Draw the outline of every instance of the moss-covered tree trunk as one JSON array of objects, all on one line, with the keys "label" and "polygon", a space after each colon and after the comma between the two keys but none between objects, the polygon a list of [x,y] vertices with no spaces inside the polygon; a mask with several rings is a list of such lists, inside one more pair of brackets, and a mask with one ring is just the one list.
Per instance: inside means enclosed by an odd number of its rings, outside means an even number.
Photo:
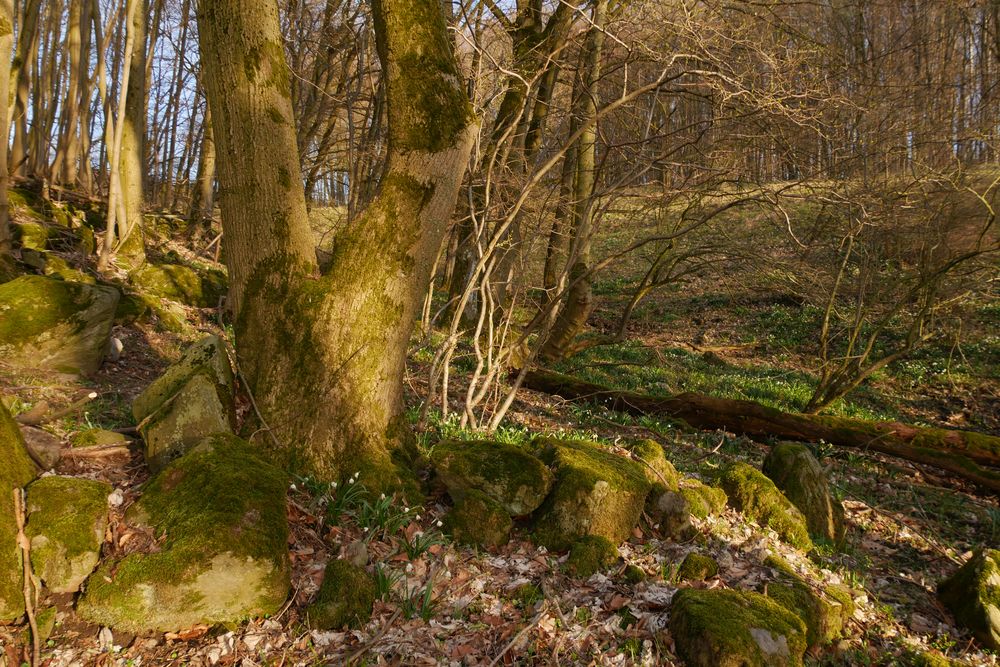
[{"label": "moss-covered tree trunk", "polygon": [[451,215],[472,145],[474,120],[438,0],[372,0],[378,49],[386,79],[389,128],[388,165],[377,196],[357,221],[335,238],[332,264],[325,274],[318,269],[306,211],[290,97],[289,73],[283,53],[276,0],[201,0],[198,12],[205,88],[211,106],[219,160],[220,201],[240,366],[283,463],[331,478],[361,470],[369,488],[389,488],[396,479],[389,455],[401,438],[402,384],[407,344],[436,253]]},{"label": "moss-covered tree trunk", "polygon": [[[11,252],[11,231],[9,221],[9,201],[7,195],[9,180],[8,166],[9,106],[6,102],[10,97],[10,68],[3,65],[0,69],[0,100],[4,101],[0,106],[0,166],[0,260]],[[0,0],[0,53],[10,54],[13,47],[13,35],[14,19],[13,0]]]}]

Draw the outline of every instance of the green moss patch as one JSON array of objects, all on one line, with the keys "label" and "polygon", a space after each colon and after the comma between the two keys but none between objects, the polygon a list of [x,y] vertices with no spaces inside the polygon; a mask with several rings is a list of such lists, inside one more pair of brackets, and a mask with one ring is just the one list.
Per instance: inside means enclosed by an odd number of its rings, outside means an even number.
[{"label": "green moss patch", "polygon": [[975,637],[987,648],[1000,651],[1000,550],[989,550],[983,549],[976,552],[972,558],[947,579],[938,585],[937,596],[953,615],[958,623],[972,632]]},{"label": "green moss patch", "polygon": [[99,368],[106,350],[119,294],[115,288],[71,282],[38,276],[24,276],[0,285],[0,355],[7,364],[17,368],[48,369],[67,374],[91,374]]},{"label": "green moss patch", "polygon": [[289,592],[288,533],[285,504],[287,474],[261,459],[253,447],[233,435],[219,435],[208,438],[182,458],[174,461],[148,483],[140,500],[128,511],[127,520],[165,537],[157,552],[131,554],[119,560],[104,563],[88,582],[87,591],[78,604],[79,615],[92,622],[129,631],[168,631],[200,624],[230,623],[278,611]]},{"label": "green moss patch", "polygon": [[192,306],[205,308],[217,306],[220,298],[225,292],[225,282],[215,273],[209,278],[203,279],[195,269],[180,264],[145,264],[130,274],[130,281],[139,291],[152,296],[169,299]]},{"label": "green moss patch", "polygon": [[654,489],[661,487],[666,490],[677,491],[679,487],[680,475],[672,464],[666,457],[662,446],[654,440],[644,439],[633,443],[630,447],[633,454],[643,465],[645,475]]},{"label": "green moss patch", "polygon": [[539,543],[552,550],[565,550],[582,537],[589,535],[603,536],[615,545],[627,540],[638,521],[651,486],[641,464],[610,452],[592,443],[581,441],[563,441],[543,439],[536,441],[544,460],[555,470],[556,480],[553,490],[535,516],[534,535]]},{"label": "green moss patch", "polygon": [[617,560],[619,554],[616,545],[603,536],[597,535],[588,535],[579,539],[572,546],[566,564],[567,568],[576,576],[586,578],[613,565]]},{"label": "green moss patch", "polygon": [[128,444],[128,440],[123,434],[113,431],[96,428],[93,428],[78,432],[72,435],[70,439],[71,446],[75,448],[101,447],[116,446],[124,446]]},{"label": "green moss patch", "polygon": [[725,509],[728,499],[726,493],[721,489],[707,485],[694,478],[683,478],[680,483],[679,493],[686,499],[691,515],[703,520],[711,516],[717,516]]},{"label": "green moss patch", "polygon": [[502,505],[483,492],[474,489],[469,491],[458,501],[453,509],[444,519],[445,529],[457,543],[489,547],[500,547],[509,541],[512,524],[511,518]]},{"label": "green moss patch", "polygon": [[438,475],[447,487],[451,496],[458,501],[468,490],[478,489],[499,503],[513,516],[527,515],[539,507],[548,493],[553,483],[553,475],[543,462],[522,448],[502,443],[481,441],[464,442],[450,441],[437,444],[431,455],[431,460]]},{"label": "green moss patch", "polygon": [[712,578],[717,575],[719,570],[717,562],[713,558],[694,552],[686,554],[678,570],[677,576],[679,580],[700,581]]},{"label": "green moss patch", "polygon": [[772,480],[788,499],[805,516],[810,536],[837,544],[842,544],[845,535],[844,512],[842,506],[831,494],[825,474],[821,466],[806,446],[798,443],[783,442],[774,446],[764,460],[763,473]]},{"label": "green moss patch", "polygon": [[781,539],[795,547],[808,551],[813,547],[808,531],[805,517],[781,492],[770,479],[748,464],[736,462],[725,469],[719,479],[720,485],[727,495],[729,503],[748,518],[775,531]]},{"label": "green moss patch", "polygon": [[101,482],[78,478],[52,476],[39,479],[27,489],[27,509],[28,517],[26,532],[31,544],[31,563],[33,572],[40,578],[48,589],[56,593],[72,593],[77,591],[86,579],[97,566],[108,520],[107,499],[112,490],[111,485]]},{"label": "green moss patch", "polygon": [[797,616],[763,595],[746,591],[684,589],[677,593],[671,606],[669,627],[677,652],[689,667],[762,667],[802,665],[802,659],[807,647],[805,626]]},{"label": "green moss patch", "polygon": [[345,560],[330,560],[325,569],[324,578],[315,600],[304,612],[311,627],[322,630],[331,630],[343,627],[358,628],[366,624],[370,619],[376,596],[376,588],[374,580],[364,569]]}]

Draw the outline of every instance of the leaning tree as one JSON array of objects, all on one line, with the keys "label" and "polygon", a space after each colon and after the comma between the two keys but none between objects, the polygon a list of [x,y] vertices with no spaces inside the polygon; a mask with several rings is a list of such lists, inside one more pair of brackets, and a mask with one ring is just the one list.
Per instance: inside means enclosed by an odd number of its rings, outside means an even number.
[{"label": "leaning tree", "polygon": [[338,234],[329,266],[321,268],[317,261],[300,174],[287,65],[283,51],[276,0],[200,0],[198,15],[205,92],[210,103],[219,158],[220,199],[238,360],[275,458],[288,466],[331,478],[361,470],[370,490],[392,488],[400,479],[391,456],[404,438],[402,394],[406,349],[418,307],[430,276],[433,260],[448,225],[477,128],[439,0],[372,0],[377,47],[387,92],[389,148],[386,167],[376,196],[363,214]]}]

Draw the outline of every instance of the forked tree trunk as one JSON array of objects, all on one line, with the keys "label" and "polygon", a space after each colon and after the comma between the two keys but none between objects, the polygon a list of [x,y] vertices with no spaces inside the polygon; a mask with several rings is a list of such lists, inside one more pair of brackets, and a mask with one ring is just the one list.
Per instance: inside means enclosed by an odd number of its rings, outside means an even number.
[{"label": "forked tree trunk", "polygon": [[434,258],[453,210],[471,148],[475,123],[438,0],[373,0],[377,47],[386,79],[389,128],[388,166],[377,196],[361,216],[335,239],[333,262],[326,274],[319,272],[307,217],[290,96],[289,72],[284,55],[275,0],[201,0],[198,13],[206,94],[212,109],[219,160],[220,198],[238,357],[243,375],[266,424],[278,461],[329,479],[360,471],[368,490],[393,489],[401,481],[389,455],[403,437],[402,382],[407,345]]}]

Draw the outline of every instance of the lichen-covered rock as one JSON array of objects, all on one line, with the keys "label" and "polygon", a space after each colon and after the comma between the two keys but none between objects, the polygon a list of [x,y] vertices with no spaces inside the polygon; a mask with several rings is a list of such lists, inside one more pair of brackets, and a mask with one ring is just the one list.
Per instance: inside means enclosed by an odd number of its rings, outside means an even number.
[{"label": "lichen-covered rock", "polygon": [[454,508],[445,516],[444,528],[457,543],[494,548],[504,545],[509,541],[512,521],[510,516],[502,505],[486,494],[475,489],[470,489],[456,503]]},{"label": "lichen-covered rock", "polygon": [[103,482],[69,477],[51,476],[42,478],[31,484],[27,491],[27,520],[26,533],[30,541],[32,569],[50,591],[57,593],[75,593],[97,566],[108,520],[108,508],[107,499],[112,490],[111,486]]},{"label": "lichen-covered rock", "polygon": [[366,624],[370,618],[376,596],[376,588],[374,580],[364,569],[345,560],[338,559],[329,561],[325,569],[324,579],[313,603],[306,608],[305,615],[311,627],[321,630],[332,630],[344,627],[359,628]]},{"label": "lichen-covered rock", "polygon": [[763,462],[763,472],[805,516],[809,532],[813,538],[826,540],[835,544],[842,544],[844,536],[844,513],[842,505],[831,494],[826,476],[820,464],[806,446],[798,443],[784,442],[774,446]]},{"label": "lichen-covered rock", "polygon": [[981,549],[949,578],[939,584],[937,588],[937,596],[953,615],[958,623],[972,632],[975,637],[987,648],[1000,651],[1000,550]]},{"label": "lichen-covered rock", "polygon": [[619,557],[617,546],[601,535],[588,535],[579,539],[572,546],[566,564],[567,568],[577,577],[586,578],[613,565]]},{"label": "lichen-covered rock", "polygon": [[813,547],[808,531],[805,517],[781,492],[770,479],[753,467],[744,463],[733,463],[722,472],[718,482],[726,493],[730,504],[748,518],[775,531],[781,539],[793,546],[808,551]]},{"label": "lichen-covered rock", "polygon": [[712,578],[717,575],[719,570],[717,562],[713,558],[694,552],[690,552],[685,557],[679,567],[677,574],[678,580],[701,581]]},{"label": "lichen-covered rock", "polygon": [[36,463],[46,470],[53,468],[61,458],[62,448],[62,441],[56,436],[42,429],[30,426],[22,426],[21,430],[29,454]]},{"label": "lichen-covered rock", "polygon": [[189,348],[180,361],[170,367],[133,401],[133,413],[145,442],[145,452],[147,463],[155,472],[212,433],[232,432],[235,424],[235,409],[233,397],[233,375],[231,366],[221,340],[211,335]]},{"label": "lichen-covered rock", "polygon": [[128,438],[124,435],[120,433],[97,428],[93,428],[75,433],[70,439],[71,446],[75,448],[122,446],[128,445]]},{"label": "lichen-covered rock", "polygon": [[217,280],[203,280],[197,271],[189,267],[176,264],[147,264],[129,274],[132,284],[148,295],[169,299],[192,306],[205,308],[217,306],[220,297],[224,292]]},{"label": "lichen-covered rock", "polygon": [[535,515],[534,528],[535,540],[550,549],[565,550],[584,535],[598,535],[606,538],[615,545],[627,540],[640,517],[651,486],[640,464],[610,452],[595,444],[583,441],[563,441],[551,439],[540,439],[535,442],[540,449],[541,458],[554,469],[556,478],[553,490]]},{"label": "lichen-covered rock", "polygon": [[663,536],[676,540],[687,540],[696,532],[690,518],[694,517],[703,520],[721,513],[726,504],[726,494],[720,489],[708,486],[696,479],[678,476],[677,488],[673,490],[664,490],[662,484],[654,486],[646,502],[646,512],[656,525]]},{"label": "lichen-covered rock", "polygon": [[644,472],[654,490],[664,490],[677,491],[679,487],[680,475],[674,466],[666,457],[662,446],[655,441],[648,439],[633,442],[630,447],[633,454],[643,465]]},{"label": "lichen-covered rock", "polygon": [[0,285],[0,355],[6,364],[17,368],[48,369],[67,374],[89,375],[99,368],[107,347],[119,295],[114,288],[53,279],[39,276],[24,276]]},{"label": "lichen-covered rock", "polygon": [[764,591],[766,595],[797,615],[805,624],[807,631],[807,644],[811,647],[830,643],[840,637],[849,619],[853,616],[855,607],[850,590],[843,586],[831,585],[820,588],[812,586],[796,574],[789,564],[779,557],[771,556],[764,562],[774,570],[775,580],[768,583]]},{"label": "lichen-covered rock", "polygon": [[199,624],[231,623],[278,611],[289,592],[288,531],[285,502],[287,475],[261,459],[251,445],[230,434],[210,437],[164,469],[147,484],[139,501],[129,511],[125,519],[165,538],[154,553],[133,553],[119,560],[104,562],[88,582],[86,592],[78,604],[78,614],[92,622],[132,632],[177,630]]},{"label": "lichen-covered rock", "polygon": [[20,429],[4,403],[0,401],[0,493],[0,621],[10,621],[24,613],[22,566],[20,551],[17,545],[17,527],[14,509],[13,490],[27,485],[36,475],[36,468],[27,451]]},{"label": "lichen-covered rock", "polygon": [[789,667],[802,665],[806,647],[806,629],[801,619],[765,596],[751,592],[718,589],[710,590],[684,589],[675,595],[670,612],[669,628],[678,653],[689,667]]},{"label": "lichen-covered rock", "polygon": [[498,442],[474,441],[467,442],[449,441],[436,444],[430,457],[438,476],[444,483],[453,499],[458,500],[470,490],[479,490],[501,504],[511,516],[523,516],[529,514],[539,507],[552,487],[553,475],[543,462],[522,448]]}]

